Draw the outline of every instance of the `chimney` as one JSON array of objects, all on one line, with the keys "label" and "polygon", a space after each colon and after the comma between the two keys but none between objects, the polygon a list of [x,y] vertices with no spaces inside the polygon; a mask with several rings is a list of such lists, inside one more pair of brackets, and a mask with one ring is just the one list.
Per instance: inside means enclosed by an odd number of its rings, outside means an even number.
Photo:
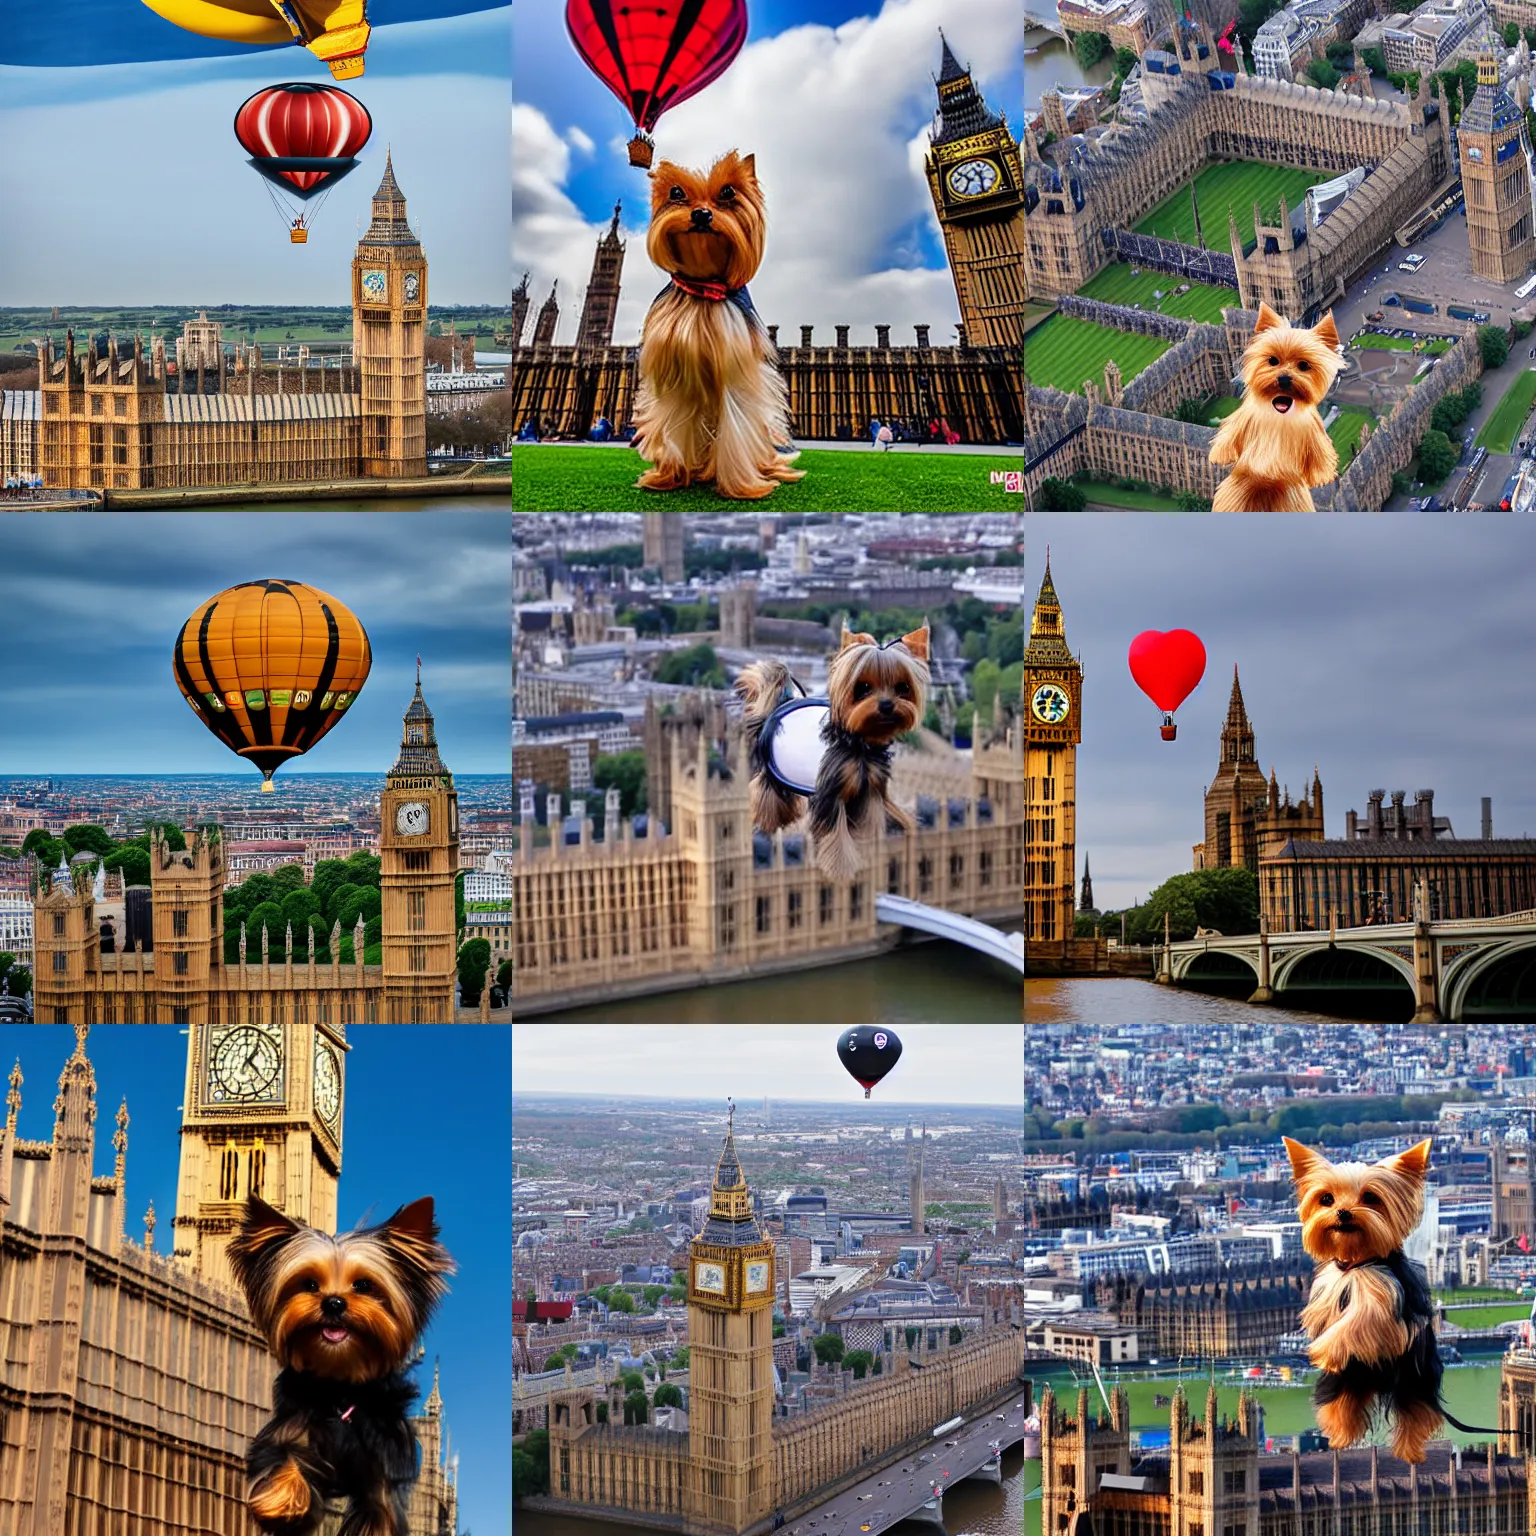
[{"label": "chimney", "polygon": [[1367,829],[1369,840],[1380,841],[1383,835],[1383,820],[1382,813],[1385,791],[1377,789],[1370,791],[1367,815]]},{"label": "chimney", "polygon": [[803,325],[800,327],[801,335],[801,340],[800,345],[805,348],[811,348],[813,344],[812,338],[814,326],[810,325]]},{"label": "chimney", "polygon": [[1391,793],[1391,810],[1388,821],[1392,837],[1402,841],[1406,836],[1406,822],[1404,806],[1405,798],[1405,791],[1398,790]]},{"label": "chimney", "polygon": [[768,333],[771,344],[776,348],[778,344],[778,324],[768,325]]},{"label": "chimney", "polygon": [[1416,812],[1419,822],[1421,840],[1432,841],[1435,837],[1433,801],[1434,793],[1432,789],[1416,791]]},{"label": "chimney", "polygon": [[929,336],[930,326],[926,324],[919,324],[914,326],[918,348],[925,350],[930,348]]},{"label": "chimney", "polygon": [[877,335],[877,348],[881,350],[890,350],[890,332],[891,328],[889,324],[877,324],[875,328]]},{"label": "chimney", "polygon": [[1346,812],[1346,839],[1352,841],[1358,839],[1358,813],[1352,809]]},{"label": "chimney", "polygon": [[1484,841],[1491,840],[1493,836],[1492,823],[1491,797],[1481,797],[1481,836]]},{"label": "chimney", "polygon": [[840,349],[847,349],[849,345],[849,338],[850,326],[846,324],[835,325],[836,337],[836,346]]}]

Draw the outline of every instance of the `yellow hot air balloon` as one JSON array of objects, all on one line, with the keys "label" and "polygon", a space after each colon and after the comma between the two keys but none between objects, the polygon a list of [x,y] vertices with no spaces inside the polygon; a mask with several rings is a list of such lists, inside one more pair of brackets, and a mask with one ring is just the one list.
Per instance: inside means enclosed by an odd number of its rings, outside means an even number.
[{"label": "yellow hot air balloon", "polygon": [[173,668],[177,685],[205,726],[232,750],[261,768],[263,793],[273,791],[272,775],[281,764],[307,751],[332,728],[356,698],[371,669],[371,647],[358,617],[334,597],[301,582],[273,579],[241,583],[205,601],[183,624],[173,651]]},{"label": "yellow hot air balloon", "polygon": [[370,31],[366,16],[366,0],[142,0],[152,11],[179,27],[201,36],[249,44],[271,44],[291,41],[305,47],[326,63],[335,79],[344,80],[362,76]]}]

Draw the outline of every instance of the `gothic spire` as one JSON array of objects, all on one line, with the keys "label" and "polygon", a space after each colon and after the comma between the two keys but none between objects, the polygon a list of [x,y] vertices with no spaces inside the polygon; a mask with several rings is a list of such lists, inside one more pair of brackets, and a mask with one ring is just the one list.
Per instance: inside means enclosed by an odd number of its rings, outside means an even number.
[{"label": "gothic spire", "polygon": [[1025,653],[1025,664],[1054,664],[1071,663],[1073,659],[1066,644],[1060,603],[1054,585],[1047,552],[1045,571],[1031,619],[1030,637]]},{"label": "gothic spire", "polygon": [[930,141],[936,145],[949,143],[1005,126],[1002,118],[989,110],[968,69],[960,66],[941,30],[941,72],[936,82],[939,99],[938,116]]},{"label": "gothic spire", "polygon": [[406,246],[419,248],[419,243],[407,220],[406,200],[396,180],[392,164],[392,154],[387,150],[384,173],[372,200],[372,216],[370,225],[360,241],[361,246]]}]

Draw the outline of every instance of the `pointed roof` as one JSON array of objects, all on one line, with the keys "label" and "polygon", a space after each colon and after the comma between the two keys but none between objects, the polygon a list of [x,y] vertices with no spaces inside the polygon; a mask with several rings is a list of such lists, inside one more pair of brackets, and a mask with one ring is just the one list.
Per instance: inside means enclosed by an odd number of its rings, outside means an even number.
[{"label": "pointed roof", "polygon": [[968,69],[961,66],[949,46],[941,31],[941,72],[936,81],[939,98],[938,118],[931,139],[933,145],[950,143],[1005,126],[1003,119],[989,110]]},{"label": "pointed roof", "polygon": [[1226,722],[1229,727],[1237,726],[1242,729],[1250,729],[1250,722],[1247,716],[1239,679],[1237,663],[1234,663],[1232,688],[1230,694]]},{"label": "pointed roof", "polygon": [[440,779],[451,777],[439,754],[435,733],[435,720],[422,694],[419,670],[414,694],[403,716],[401,748],[395,764],[390,771],[390,778],[397,776],[415,778],[428,777]]},{"label": "pointed roof", "polygon": [[941,27],[940,31],[941,45],[941,71],[938,78],[940,83],[962,79],[966,73],[959,63],[949,45]]},{"label": "pointed roof", "polygon": [[419,255],[419,243],[407,220],[406,201],[395,177],[392,164],[392,153],[387,151],[384,173],[372,200],[372,221],[360,241],[360,246],[397,246],[414,247]]},{"label": "pointed roof", "polygon": [[1060,602],[1053,584],[1048,550],[1045,571],[1031,619],[1030,638],[1025,651],[1024,660],[1026,665],[1073,665],[1074,660],[1066,644]]},{"label": "pointed roof", "polygon": [[709,1212],[698,1240],[711,1246],[743,1247],[764,1242],[764,1235],[752,1208],[752,1199],[735,1146],[733,1126],[734,1108],[732,1103],[726,1137],[717,1166],[710,1198]]}]

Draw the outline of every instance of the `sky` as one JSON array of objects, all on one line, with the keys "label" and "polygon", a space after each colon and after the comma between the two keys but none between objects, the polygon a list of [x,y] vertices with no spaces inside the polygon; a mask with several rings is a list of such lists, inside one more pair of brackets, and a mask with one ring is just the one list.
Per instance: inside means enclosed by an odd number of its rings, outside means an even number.
[{"label": "sky", "polygon": [[[231,128],[237,107],[258,89],[287,81],[332,84],[325,66],[304,49],[241,49],[237,55],[47,69],[0,64],[0,276],[0,306],[115,306],[291,303],[349,305],[351,253],[391,147],[397,179],[428,260],[432,304],[506,304],[510,290],[507,123],[509,6],[459,16],[375,27],[363,77],[345,85],[372,113],[373,133],[356,169],[335,187],[305,246],[294,246]],[[112,232],[111,239],[82,241],[64,235],[79,218]],[[37,57],[47,46],[46,34],[26,48],[0,46],[0,59]],[[148,16],[181,47],[177,28]],[[139,0],[111,0],[137,17]],[[0,24],[18,3],[0,0]]]},{"label": "sky", "polygon": [[[817,326],[816,342],[832,345],[834,324],[850,324],[853,345],[874,345],[876,323],[891,324],[893,344],[914,344],[913,324],[930,323],[935,344],[952,344],[958,309],[922,164],[936,102],[940,25],[962,63],[970,63],[991,110],[1010,114],[1017,134],[1023,44],[1013,0],[886,0],[880,5],[833,0],[753,0],[748,42],[722,78],[663,116],[656,131],[657,156],[688,166],[705,166],[733,147],[755,156],[768,207],[767,256],[750,287],[757,310],[785,339],[798,339],[801,324]],[[615,200],[622,197],[621,231],[628,242],[615,340],[637,342],[645,311],[667,279],[644,254],[650,183],[626,160],[633,119],[579,58],[566,36],[562,5],[547,3],[513,7],[513,276],[528,270],[535,313],[558,277],[561,315],[556,341],[572,344],[597,239],[609,228]]]},{"label": "sky", "polygon": [[420,653],[424,695],[435,716],[440,751],[451,772],[507,773],[510,699],[510,514],[494,508],[475,512],[447,503],[431,511],[337,512],[69,513],[0,515],[0,606],[11,641],[0,677],[0,774],[249,772],[253,784],[260,778],[203,726],[175,686],[170,656],[181,625],[203,600],[237,583],[264,577],[304,581],[338,598],[357,615],[371,639],[373,668],[355,706],[301,761],[304,772],[385,772],[395,759]]},{"label": "sky", "polygon": [[[1463,517],[1040,515],[1027,520],[1026,577],[1031,611],[1048,550],[1068,644],[1084,665],[1083,742],[1077,754],[1078,881],[1089,858],[1096,905],[1110,911],[1142,899],[1167,877],[1191,869],[1191,846],[1203,838],[1203,795],[1215,773],[1235,662],[1261,765],[1298,799],[1320,769],[1328,837],[1342,838],[1346,810],[1365,811],[1369,790],[1434,790],[1436,814],[1448,816],[1458,838],[1480,836],[1480,797],[1492,796],[1494,836],[1536,836],[1536,668],[1536,523],[1529,519]],[[1177,742],[1160,741],[1160,712],[1133,684],[1125,659],[1130,640],[1142,630],[1191,629],[1203,639],[1208,659],[1204,682],[1179,710]]]},{"label": "sky", "polygon": [[[432,1194],[443,1240],[459,1265],[448,1295],[426,1337],[427,1360],[419,1375],[423,1396],[431,1386],[431,1359],[441,1356],[444,1415],[453,1446],[460,1454],[461,1525],[477,1534],[507,1531],[511,1513],[506,1451],[510,1436],[510,1126],[507,1031],[473,1026],[350,1026],[338,1216],[343,1229],[381,1220],[402,1204]],[[152,1200],[157,1214],[156,1248],[168,1252],[175,1210],[180,1120],[186,1069],[187,1031],[168,1026],[98,1026],[86,1042],[97,1080],[96,1174],[112,1174],[114,1117],[125,1096],[128,1104],[127,1235],[142,1241],[144,1212]],[[50,1140],[57,1080],[76,1043],[71,1026],[0,1026],[0,1077],[20,1058],[24,1079],[18,1133],[22,1139]]]},{"label": "sky", "polygon": [[[620,1094],[678,1099],[734,1096],[739,1103],[761,1098],[854,1104],[863,1102],[863,1090],[845,1071],[836,1051],[839,1027],[753,1024],[644,1026],[516,1023],[513,1027],[513,1084],[515,1093]],[[1023,1025],[1014,1024],[904,1025],[901,1032],[902,1055],[892,1072],[874,1088],[872,1098],[882,1104],[1023,1104]]]}]

